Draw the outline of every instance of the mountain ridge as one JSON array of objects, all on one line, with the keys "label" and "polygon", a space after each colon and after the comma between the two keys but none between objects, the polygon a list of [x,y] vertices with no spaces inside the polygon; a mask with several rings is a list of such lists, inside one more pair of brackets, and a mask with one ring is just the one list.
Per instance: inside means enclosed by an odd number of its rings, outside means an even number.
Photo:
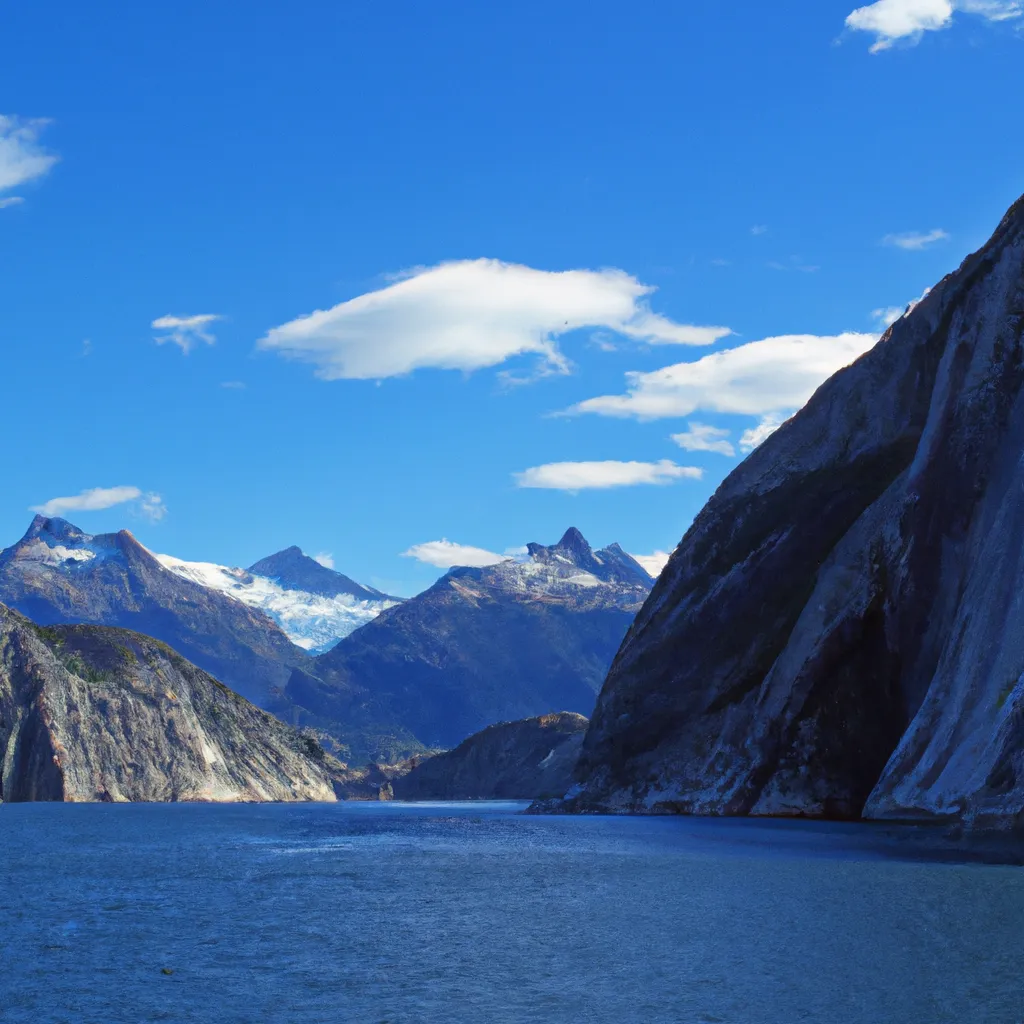
[{"label": "mountain ridge", "polygon": [[592,718],[565,810],[962,820],[972,825],[1024,825],[1024,643],[1013,625],[1016,595],[1024,592],[1024,501],[1017,476],[1024,431],[1024,198],[1012,207],[989,242],[889,329],[875,348],[821,386],[809,402],[727,477],[682,539],[619,649]]}]

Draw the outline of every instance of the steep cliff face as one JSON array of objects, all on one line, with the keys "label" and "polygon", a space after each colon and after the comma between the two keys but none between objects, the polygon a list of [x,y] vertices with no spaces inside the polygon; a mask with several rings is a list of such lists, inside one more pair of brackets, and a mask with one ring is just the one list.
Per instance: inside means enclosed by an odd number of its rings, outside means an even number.
[{"label": "steep cliff face", "polygon": [[568,713],[556,713],[521,721],[496,724],[468,738],[455,749],[422,761],[407,774],[392,779],[394,798],[402,800],[461,800],[478,799],[525,800],[557,798],[565,793],[572,781],[572,774],[588,723],[582,715]]},{"label": "steep cliff face", "polygon": [[332,777],[342,769],[317,743],[261,711],[157,641],[125,630],[86,626],[39,627],[0,605],[0,801],[256,801],[335,800]]},{"label": "steep cliff face", "polygon": [[527,558],[483,568],[455,568],[422,594],[388,610],[292,676],[280,700],[268,706],[286,720],[336,733],[349,745],[349,760],[395,760],[429,748],[450,748],[493,722],[516,720],[563,709],[588,714],[618,646],[654,582],[632,558],[615,545],[595,552],[576,529],[570,529],[555,546],[529,545]]},{"label": "steep cliff face", "polygon": [[1024,821],[1024,423],[1024,199],[1010,211],[990,241],[892,327],[874,349],[824,384],[804,409],[784,425],[727,478],[682,540],[623,643],[597,703],[568,806],[572,808],[670,812],[943,818],[1007,825]]},{"label": "steep cliff face", "polygon": [[43,625],[71,622],[123,627],[160,639],[253,701],[264,704],[272,690],[285,685],[293,668],[308,661],[307,655],[288,640],[279,627],[261,611],[167,569],[128,532],[91,536],[62,519],[36,517],[22,540],[0,552],[0,601]]}]

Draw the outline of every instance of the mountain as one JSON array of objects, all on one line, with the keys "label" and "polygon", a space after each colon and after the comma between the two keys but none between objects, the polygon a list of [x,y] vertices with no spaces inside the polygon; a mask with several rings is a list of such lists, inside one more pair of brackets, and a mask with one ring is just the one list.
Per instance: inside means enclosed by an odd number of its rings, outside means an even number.
[{"label": "mountain", "polygon": [[588,715],[618,645],[654,581],[618,544],[595,552],[577,530],[570,529],[555,546],[529,545],[526,557],[485,568],[454,568],[426,592],[388,610],[341,641],[335,648],[294,672],[283,694],[270,707],[288,721],[327,730],[349,746],[349,759],[394,761],[429,748],[450,748],[493,722],[516,720],[564,709]]},{"label": "mountain", "polygon": [[807,404],[730,474],[684,536],[616,656],[592,719],[566,809],[914,819],[959,819],[972,826],[1024,826],[1024,509],[1024,198],[1009,211],[991,240],[891,327],[875,348],[825,383]]},{"label": "mountain", "polygon": [[22,540],[0,552],[0,600],[42,625],[71,622],[123,627],[160,639],[255,703],[265,704],[271,691],[286,684],[293,669],[309,659],[264,612],[165,567],[127,531],[91,536],[64,520],[36,517]]},{"label": "mountain", "polygon": [[164,568],[203,587],[222,593],[264,613],[275,622],[294,644],[313,654],[323,653],[344,637],[401,600],[360,585],[342,574],[321,565],[293,547],[258,562],[247,570],[211,563],[187,561],[166,555],[154,555]]},{"label": "mountain", "polygon": [[249,567],[249,573],[272,579],[285,590],[303,592],[327,598],[347,596],[366,602],[397,602],[402,599],[391,597],[373,588],[361,585],[343,574],[327,567],[302,552],[300,548],[293,546],[261,560]]},{"label": "mountain", "polygon": [[421,761],[407,774],[391,779],[394,797],[400,800],[533,800],[561,796],[568,789],[588,722],[583,716],[570,713],[556,713],[521,721],[496,724],[466,739],[455,749]]},{"label": "mountain", "polygon": [[254,801],[335,800],[332,775],[342,769],[318,744],[261,711],[162,644],[126,630],[89,626],[41,627],[0,605],[0,801]]}]

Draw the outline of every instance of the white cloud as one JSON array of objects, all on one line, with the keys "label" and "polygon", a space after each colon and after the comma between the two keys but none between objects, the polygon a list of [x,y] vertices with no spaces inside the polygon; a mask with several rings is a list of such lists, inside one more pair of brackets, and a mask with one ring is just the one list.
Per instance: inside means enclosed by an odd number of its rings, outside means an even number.
[{"label": "white cloud", "polygon": [[77,495],[54,498],[40,505],[31,507],[30,511],[49,517],[59,517],[72,512],[105,510],[122,504],[135,503],[138,513],[153,521],[158,521],[164,518],[167,510],[160,496],[154,493],[145,493],[135,486],[119,486],[110,488],[94,488],[83,491]]},{"label": "white cloud", "polygon": [[876,321],[880,329],[885,330],[903,316],[905,312],[905,307],[897,307],[894,306],[878,308],[872,311],[871,318]]},{"label": "white cloud", "polygon": [[211,345],[215,344],[215,337],[208,329],[209,325],[221,319],[221,316],[214,314],[202,314],[189,316],[180,316],[168,315],[157,318],[152,322],[151,328],[168,332],[153,339],[160,345],[171,343],[179,347],[186,356],[199,342]]},{"label": "white cloud", "polygon": [[403,553],[403,557],[410,557],[426,564],[445,569],[455,566],[484,567],[510,560],[508,555],[501,555],[480,548],[459,544],[442,539],[414,545]]},{"label": "white cloud", "polygon": [[517,355],[536,355],[542,372],[568,373],[569,364],[555,342],[560,335],[585,327],[609,330],[651,344],[709,345],[732,332],[726,328],[681,325],[651,311],[646,301],[654,289],[621,270],[547,272],[487,258],[451,262],[411,271],[386,287],[271,329],[258,347],[313,364],[320,379],[381,379],[428,367],[468,372],[498,365]]},{"label": "white cloud", "polygon": [[930,287],[925,289],[921,296],[913,300],[904,307],[884,307],[873,310],[871,315],[883,331],[898,320],[912,311],[931,291]]},{"label": "white cloud", "polygon": [[321,552],[314,555],[313,558],[317,563],[326,568],[334,570],[335,566],[335,563],[333,554],[328,552]]},{"label": "white cloud", "polygon": [[846,19],[847,28],[871,33],[876,37],[870,52],[875,53],[891,48],[897,42],[917,43],[925,32],[945,29],[952,23],[955,10],[978,15],[995,22],[1017,18],[1024,14],[1024,5],[1018,0],[879,0],[874,3],[854,10]]},{"label": "white cloud", "polygon": [[658,550],[649,555],[641,555],[633,554],[632,556],[652,577],[657,578],[667,563],[670,557],[670,553]]},{"label": "white cloud", "polygon": [[139,514],[153,522],[158,522],[165,518],[167,513],[167,509],[160,495],[152,492],[144,495],[140,501],[138,507]]},{"label": "white cloud", "polygon": [[910,232],[885,235],[882,241],[884,245],[897,247],[909,251],[921,251],[939,242],[947,240],[951,237],[946,231],[937,228],[927,232]]},{"label": "white cloud", "polygon": [[781,413],[769,413],[761,418],[760,422],[756,426],[745,431],[742,435],[739,442],[741,450],[748,453],[757,447],[781,426],[788,417]]},{"label": "white cloud", "polygon": [[604,489],[640,485],[665,485],[680,479],[700,479],[704,471],[696,467],[680,466],[669,460],[661,460],[655,463],[631,461],[560,462],[534,467],[513,475],[520,488],[554,489],[575,492],[587,489]]},{"label": "white cloud", "polygon": [[220,386],[225,389],[232,390],[244,390],[247,386],[244,382],[235,380],[223,381]]},{"label": "white cloud", "polygon": [[727,440],[731,432],[726,429],[696,422],[689,422],[687,432],[671,435],[671,439],[684,450],[691,451],[703,451],[717,453],[728,456],[735,456],[735,449],[731,442]]},{"label": "white cloud", "polygon": [[750,231],[752,235],[757,236],[765,235],[768,231],[768,227],[762,224],[758,224],[751,227]]},{"label": "white cloud", "polygon": [[5,198],[0,198],[0,210],[18,205],[24,203],[24,197],[18,196],[12,196]]},{"label": "white cloud", "polygon": [[870,349],[879,339],[876,334],[846,333],[836,336],[793,335],[769,338],[712,354],[695,361],[673,365],[651,372],[627,372],[627,394],[602,396],[583,401],[567,410],[568,414],[592,413],[606,416],[644,420],[688,416],[698,410],[755,416],[801,407],[826,379]]},{"label": "white cloud", "polygon": [[[44,119],[23,120],[12,116],[0,115],[0,192],[6,192],[46,174],[58,160],[56,156],[45,151],[38,143],[39,135],[49,122]],[[24,201],[19,195],[0,199],[0,208],[11,206]]]}]

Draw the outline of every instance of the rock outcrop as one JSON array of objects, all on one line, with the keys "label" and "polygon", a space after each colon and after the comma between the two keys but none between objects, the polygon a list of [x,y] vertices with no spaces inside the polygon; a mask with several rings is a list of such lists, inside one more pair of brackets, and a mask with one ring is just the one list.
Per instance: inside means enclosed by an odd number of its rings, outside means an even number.
[{"label": "rock outcrop", "polygon": [[891,327],[875,348],[824,384],[803,410],[786,423],[726,479],[682,540],[623,643],[601,693],[566,808],[593,810],[962,820],[973,825],[1024,825],[1024,199],[1011,209],[990,241]]},{"label": "rock outcrop", "polygon": [[338,735],[348,747],[346,760],[392,762],[428,749],[451,748],[493,722],[516,720],[563,709],[588,715],[619,643],[654,583],[649,574],[616,544],[595,552],[574,528],[554,546],[529,545],[527,557],[484,568],[454,568],[426,592],[385,611],[306,667],[295,671],[279,701],[268,706],[286,720]]},{"label": "rock outcrop", "polygon": [[334,801],[334,778],[344,770],[314,739],[279,722],[180,657],[164,644],[126,630],[88,626],[40,627],[0,604],[0,801]]},{"label": "rock outcrop", "polygon": [[571,783],[573,771],[588,723],[583,716],[571,713],[555,713],[522,721],[496,724],[468,738],[455,749],[421,761],[409,773],[392,779],[394,798],[401,800],[461,800],[484,799],[511,800],[542,800],[562,797]]}]

